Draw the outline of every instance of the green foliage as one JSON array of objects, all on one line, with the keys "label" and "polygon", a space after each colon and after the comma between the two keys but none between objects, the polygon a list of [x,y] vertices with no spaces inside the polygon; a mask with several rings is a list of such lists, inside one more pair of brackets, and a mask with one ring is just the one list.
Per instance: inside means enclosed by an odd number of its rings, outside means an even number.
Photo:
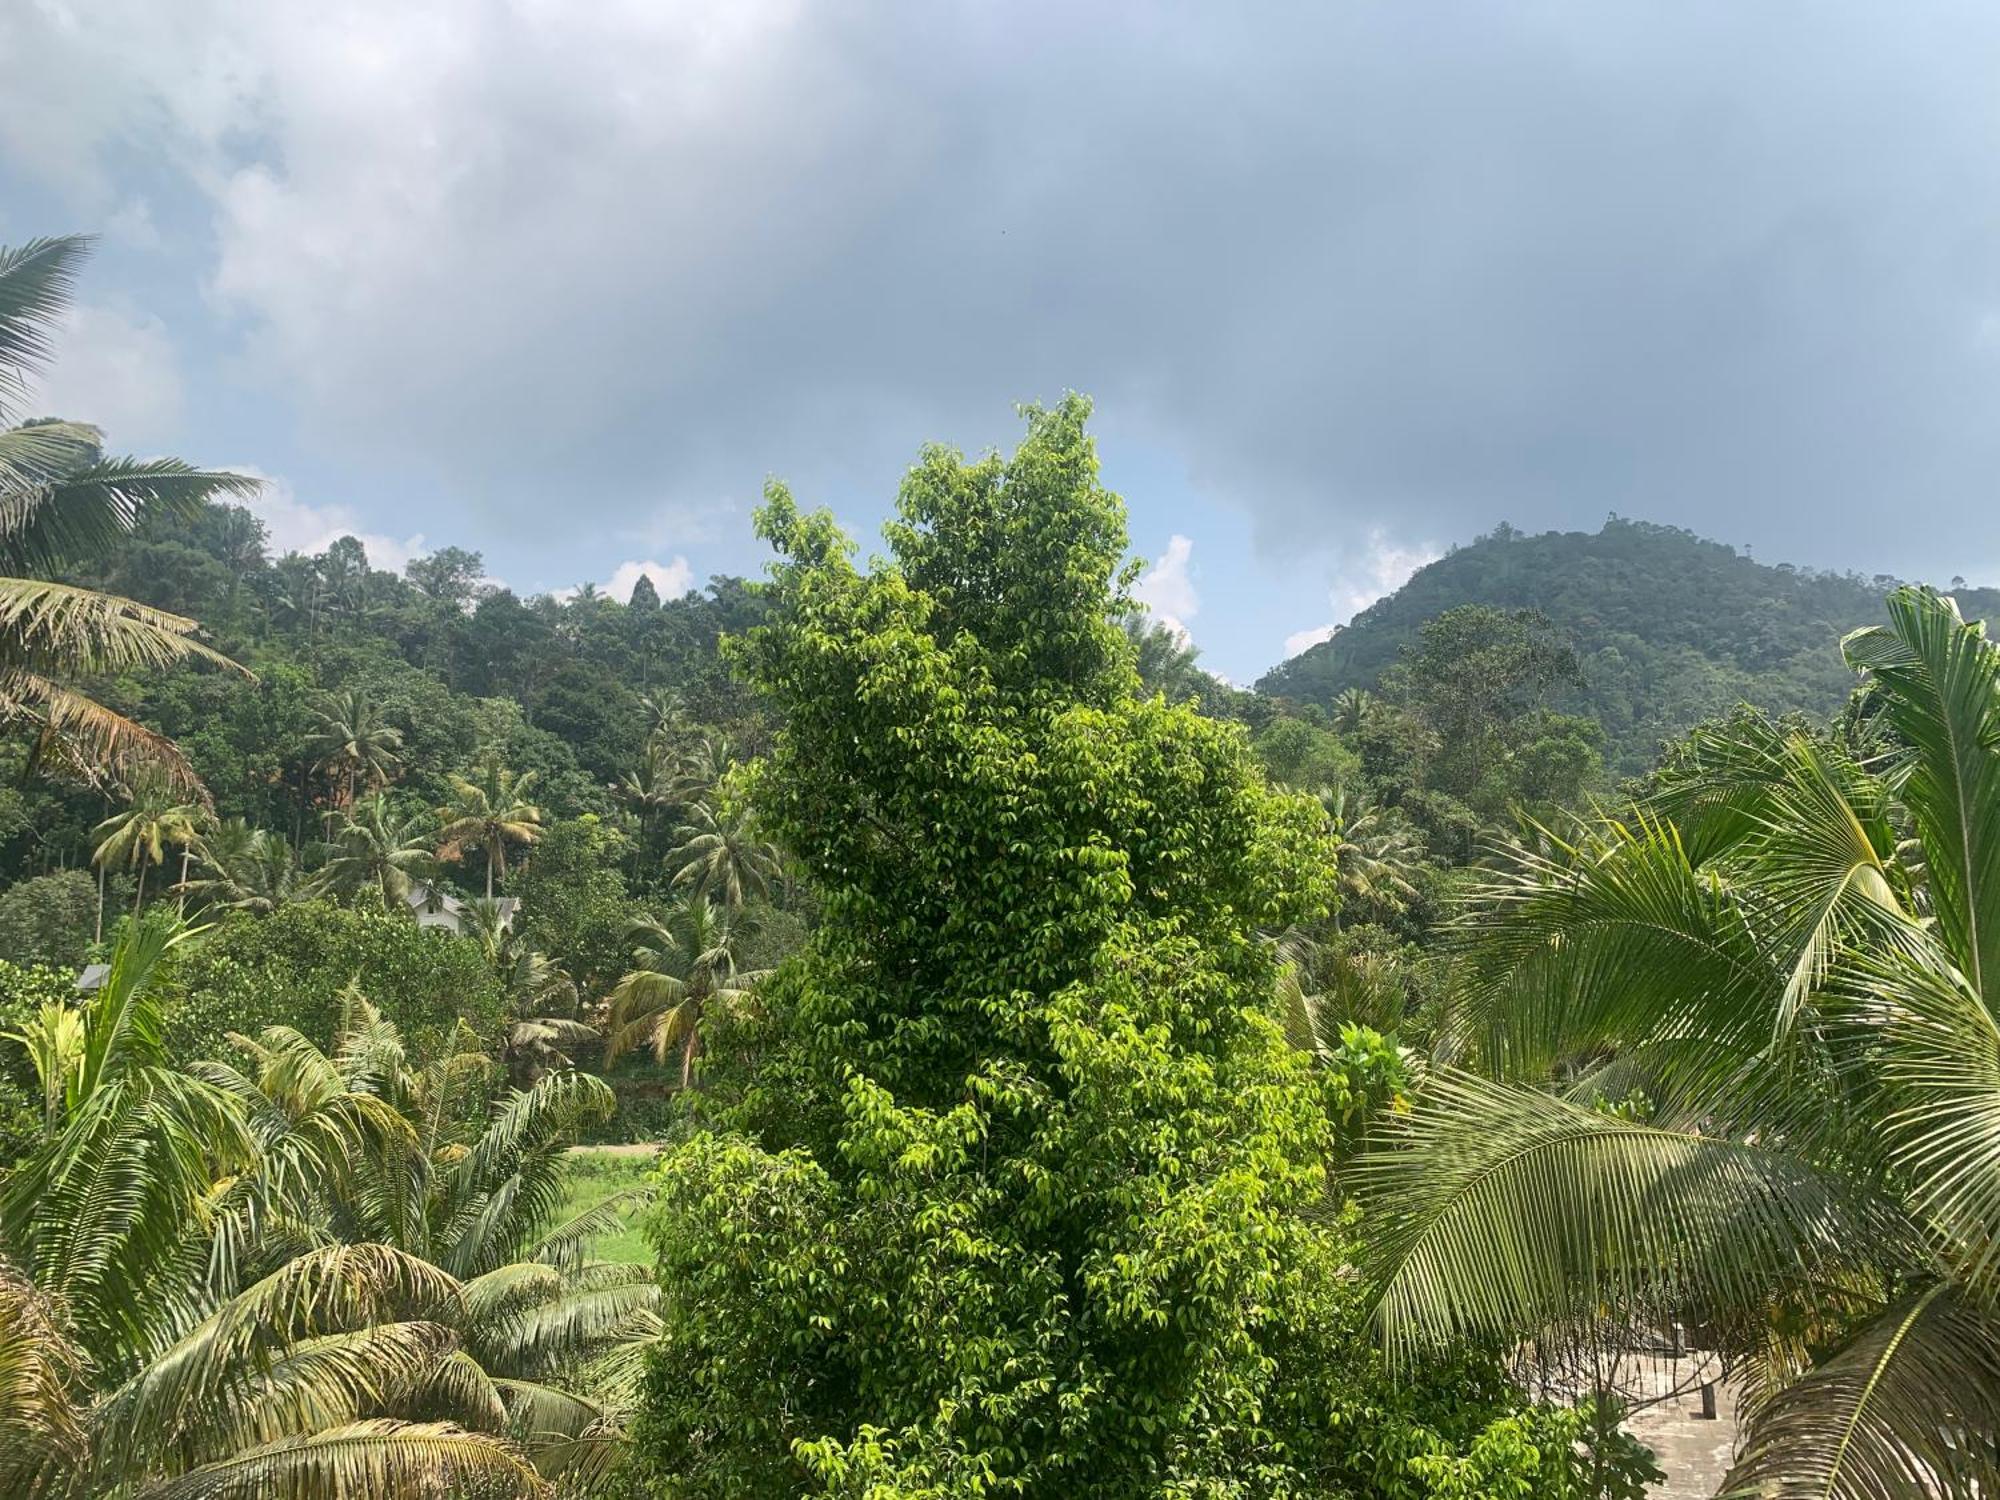
[{"label": "green foliage", "polygon": [[[757,816],[821,887],[825,916],[810,948],[757,991],[759,1015],[715,1028],[751,1045],[709,1072],[711,1131],[668,1151],[652,1227],[670,1314],[639,1433],[661,1495],[1275,1495],[1315,1493],[1381,1467],[1383,1391],[1360,1333],[1345,1231],[1318,1218],[1330,1130],[1309,1074],[1268,1013],[1276,962],[1257,929],[1323,916],[1334,899],[1333,845],[1317,805],[1267,788],[1241,731],[1140,693],[1122,620],[1123,508],[1099,486],[1081,400],[1028,413],[1028,436],[1010,460],[929,449],[904,483],[889,563],[859,574],[829,517],[804,515],[775,487],[758,523],[779,551],[770,622],[749,634],[739,657],[782,725],[748,782]],[[1418,1494],[1407,1470],[1393,1466],[1387,1494]]]},{"label": "green foliage", "polygon": [[1918,1493],[1978,1493],[2000,1481],[2000,1256],[2000,1064],[1994,1047],[1995,951],[2000,951],[2000,651],[1944,597],[1905,589],[1888,600],[1889,623],[1850,634],[1843,654],[1867,675],[1867,758],[1843,740],[1743,715],[1689,738],[1635,808],[1518,854],[1476,892],[1441,1042],[1448,1055],[1489,1075],[1441,1071],[1360,1178],[1380,1237],[1379,1320],[1391,1350],[1404,1354],[1468,1334],[1562,1352],[1676,1320],[1764,1369],[1730,1492],[1882,1500]]},{"label": "green foliage", "polygon": [[1653,1485],[1666,1478],[1645,1447],[1618,1428],[1615,1406],[1600,1411],[1593,1401],[1569,1409],[1538,1407],[1494,1422],[1462,1453],[1440,1452],[1412,1458],[1410,1466],[1435,1500],[1624,1500],[1644,1500]]},{"label": "green foliage", "polygon": [[514,886],[521,903],[523,930],[530,942],[570,975],[590,994],[602,994],[624,970],[630,953],[629,932],[640,912],[618,867],[627,852],[627,842],[619,832],[593,816],[556,823],[544,833],[534,857]]},{"label": "green foliage", "polygon": [[252,1034],[281,1021],[317,1040],[330,1039],[339,1018],[343,991],[356,985],[421,1048],[437,1047],[462,1020],[483,1038],[496,1039],[506,1012],[506,997],[477,944],[434,929],[420,929],[406,915],[352,909],[311,901],[286,904],[268,918],[233,917],[176,953],[159,985],[168,999],[173,1050],[185,1058],[219,1053],[228,1031]]},{"label": "green foliage", "polygon": [[17,964],[44,964],[73,970],[82,964],[93,939],[98,910],[96,884],[88,874],[73,870],[30,878],[0,893],[0,958]]}]

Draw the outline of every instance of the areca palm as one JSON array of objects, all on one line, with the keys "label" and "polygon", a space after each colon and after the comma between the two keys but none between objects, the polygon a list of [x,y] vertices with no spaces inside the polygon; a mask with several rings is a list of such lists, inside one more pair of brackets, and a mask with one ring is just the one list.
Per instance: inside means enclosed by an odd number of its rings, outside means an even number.
[{"label": "areca palm", "polygon": [[430,821],[425,815],[397,818],[381,794],[361,799],[348,810],[346,822],[335,837],[328,860],[315,874],[318,887],[350,900],[367,893],[377,899],[384,911],[398,911],[406,902],[414,881],[429,874],[434,867]]},{"label": "areca palm", "polygon": [[528,798],[538,776],[533,770],[517,775],[493,757],[487,757],[476,780],[458,776],[451,776],[452,802],[440,811],[439,856],[456,860],[469,850],[483,852],[486,862],[486,899],[492,900],[497,875],[505,875],[508,846],[532,844],[541,836],[542,813]]},{"label": "areca palm", "polygon": [[385,719],[379,707],[364,689],[356,687],[325,697],[315,709],[316,729],[306,744],[317,765],[342,782],[344,807],[353,807],[359,784],[378,791],[390,780],[400,764],[403,732]]},{"label": "areca palm", "polygon": [[1384,1233],[1378,1317],[1393,1352],[1462,1334],[1590,1339],[1607,1314],[1630,1327],[1678,1318],[1751,1365],[1757,1378],[1746,1444],[1729,1487],[1760,1496],[1878,1497],[1986,1493],[2000,1483],[2000,882],[2000,652],[1937,594],[1905,590],[1890,598],[1890,623],[1849,636],[1845,655],[1867,678],[1893,745],[1885,759],[1864,766],[1833,742],[1740,725],[1701,738],[1655,800],[1496,877],[1469,923],[1447,1036],[1486,1076],[1445,1074],[1361,1183]]},{"label": "areca palm", "polygon": [[764,973],[739,969],[737,952],[749,929],[742,917],[716,907],[706,896],[681,897],[659,918],[644,921],[634,926],[634,964],[611,992],[607,1022],[606,1066],[643,1044],[649,1046],[662,1065],[677,1047],[681,1052],[681,1086],[688,1086],[700,1048],[700,1024],[711,1005],[742,1002]]},{"label": "areca palm", "polygon": [[120,865],[138,872],[133,909],[137,913],[143,902],[147,870],[164,863],[170,847],[189,852],[198,840],[202,810],[198,803],[180,800],[164,780],[151,780],[134,789],[127,807],[97,824],[92,833],[98,839],[92,859],[101,872]]},{"label": "areca palm", "polygon": [[0,1472],[8,1493],[68,1500],[113,1493],[145,1500],[187,1495],[430,1496],[451,1483],[490,1484],[498,1494],[538,1494],[536,1473],[505,1441],[449,1423],[400,1421],[390,1414],[414,1409],[438,1364],[454,1354],[460,1336],[443,1320],[463,1299],[453,1279],[392,1247],[330,1244],[305,1250],[260,1273],[229,1252],[274,1180],[350,1156],[365,1138],[353,1115],[330,1120],[300,1151],[268,1153],[226,1089],[169,1065],[163,1046],[164,1016],[148,986],[175,933],[152,917],[133,924],[114,956],[107,981],[58,1045],[33,1050],[55,1108],[47,1139],[0,1182],[0,1387]]},{"label": "areca palm", "polygon": [[767,897],[782,868],[777,847],[762,837],[748,809],[720,811],[707,799],[692,803],[669,861],[678,866],[672,883],[690,886],[698,896],[717,895],[730,910],[740,908],[749,896]]},{"label": "areca palm", "polygon": [[[161,778],[184,793],[200,793],[199,777],[172,741],[107,708],[74,685],[78,678],[199,661],[240,672],[244,669],[197,640],[196,622],[122,598],[51,581],[49,573],[108,548],[149,514],[192,516],[211,496],[254,493],[257,482],[243,475],[199,471],[174,459],[105,458],[98,429],[81,422],[44,421],[0,426],[0,685],[0,718],[39,726],[47,752],[61,755],[83,774],[124,779]],[[61,325],[88,240],[72,235],[0,250],[0,424],[14,424],[18,398],[51,356],[50,335]]]}]

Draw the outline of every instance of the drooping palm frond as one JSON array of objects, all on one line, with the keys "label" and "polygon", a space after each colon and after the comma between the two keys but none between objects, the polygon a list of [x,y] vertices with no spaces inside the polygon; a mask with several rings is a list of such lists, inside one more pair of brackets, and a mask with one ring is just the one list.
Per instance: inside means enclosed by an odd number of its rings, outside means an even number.
[{"label": "drooping palm frond", "polygon": [[91,246],[87,235],[38,238],[18,246],[0,248],[0,420],[13,420],[16,402],[25,395],[28,378],[47,365],[53,354],[53,336],[61,327],[75,289],[77,273]]},{"label": "drooping palm frond", "polygon": [[1523,1088],[1447,1074],[1433,1078],[1415,1110],[1390,1125],[1400,1144],[1365,1161],[1352,1179],[1376,1226],[1381,1288],[1376,1316],[1386,1343],[1397,1358],[1460,1338],[1555,1336],[1593,1326],[1605,1304],[1637,1311],[1636,1320],[1676,1318],[1714,1330],[1740,1329],[1802,1280],[1848,1280],[1888,1261],[1923,1266],[1922,1246],[1906,1238],[1896,1207],[1782,1150],[1646,1125]]},{"label": "drooping palm frond", "polygon": [[1724,1481],[1723,1493],[1769,1500],[1875,1500],[1884,1496],[1959,1496],[1991,1493],[2000,1482],[2000,1455],[1991,1438],[2000,1428],[2000,1324],[1960,1302],[1946,1283],[1935,1283],[1883,1313],[1836,1353],[1759,1404],[1750,1414],[1748,1443]]},{"label": "drooping palm frond", "polygon": [[[103,553],[148,517],[191,518],[212,498],[253,496],[262,486],[255,477],[228,471],[201,470],[174,458],[105,458],[93,452],[37,483],[0,490],[0,570],[15,573],[42,573]],[[44,428],[15,429],[38,433]]]},{"label": "drooping palm frond", "polygon": [[374,1500],[431,1500],[459,1489],[495,1496],[539,1496],[545,1491],[539,1475],[524,1458],[492,1438],[448,1424],[425,1424],[376,1419],[351,1423],[266,1445],[142,1489],[141,1500]]},{"label": "drooping palm frond", "polygon": [[33,1496],[57,1474],[73,1472],[83,1465],[88,1451],[84,1423],[75,1401],[86,1364],[48,1299],[4,1262],[0,1262],[0,1494]]}]

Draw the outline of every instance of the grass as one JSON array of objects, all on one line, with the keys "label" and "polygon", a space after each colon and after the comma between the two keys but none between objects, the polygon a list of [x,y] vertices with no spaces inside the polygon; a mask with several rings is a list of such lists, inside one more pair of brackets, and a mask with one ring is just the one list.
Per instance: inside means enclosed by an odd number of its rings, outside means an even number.
[{"label": "grass", "polygon": [[[654,1154],[632,1154],[605,1150],[579,1149],[568,1154],[566,1192],[557,1222],[571,1218],[617,1194],[643,1188],[655,1164]],[[598,1238],[592,1250],[593,1258],[614,1263],[646,1263],[653,1259],[641,1225],[641,1203],[635,1202],[625,1210],[625,1228]]]}]

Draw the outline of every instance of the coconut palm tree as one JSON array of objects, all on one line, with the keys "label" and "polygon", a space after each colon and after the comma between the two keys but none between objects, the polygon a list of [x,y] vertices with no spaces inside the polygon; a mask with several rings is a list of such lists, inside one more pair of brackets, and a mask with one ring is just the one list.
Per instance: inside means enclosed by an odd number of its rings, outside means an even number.
[{"label": "coconut palm tree", "polygon": [[642,848],[647,844],[655,816],[684,801],[679,781],[680,767],[663,740],[656,735],[649,738],[640,762],[622,775],[616,789],[620,798],[636,812],[639,822],[639,844]]},{"label": "coconut palm tree", "polygon": [[386,912],[402,910],[415,880],[428,876],[434,868],[431,827],[427,815],[396,818],[382,793],[363,798],[348,809],[345,822],[334,839],[328,859],[315,874],[315,886],[349,901],[369,892]]},{"label": "coconut palm tree", "polygon": [[688,819],[679,830],[680,841],[668,857],[677,868],[672,883],[691,887],[697,896],[718,895],[728,909],[739,909],[749,896],[766,897],[781,872],[781,859],[775,845],[762,838],[748,809],[719,812],[711,801],[704,799],[689,806]]},{"label": "coconut palm tree", "polygon": [[1402,914],[1419,895],[1415,881],[1424,861],[1424,840],[1396,810],[1384,808],[1343,787],[1317,793],[1340,837],[1336,855],[1341,895],[1340,917],[1363,921],[1383,921]]},{"label": "coconut palm tree", "polygon": [[143,903],[147,870],[163,864],[171,847],[190,852],[198,840],[202,810],[197,802],[176,800],[176,793],[163,778],[144,782],[132,790],[128,806],[97,824],[92,833],[98,839],[92,858],[101,873],[117,865],[136,870],[137,878],[133,908],[135,914]]},{"label": "coconut palm tree", "polygon": [[212,496],[253,493],[257,482],[245,476],[196,470],[175,459],[106,458],[98,429],[76,421],[36,421],[17,425],[16,403],[51,355],[50,336],[62,326],[88,239],[69,235],[0,250],[0,425],[0,575],[0,691],[0,718],[38,728],[42,751],[90,778],[161,779],[184,794],[200,795],[200,779],[173,742],[104,706],[72,685],[79,678],[193,661],[244,671],[196,639],[196,622],[122,598],[52,581],[50,575],[70,564],[102,553],[149,515],[194,516]]},{"label": "coconut palm tree", "polygon": [[476,940],[505,993],[509,1018],[503,1053],[511,1076],[518,1082],[531,1083],[546,1072],[571,1066],[570,1048],[600,1040],[597,1030],[577,1018],[580,996],[575,981],[545,955],[533,948],[525,936],[503,923],[498,903],[476,900],[468,904],[470,935]]},{"label": "coconut palm tree", "polygon": [[516,776],[494,756],[487,756],[476,780],[454,775],[450,779],[453,800],[440,810],[439,857],[456,860],[469,851],[484,852],[486,864],[486,900],[492,901],[497,876],[505,875],[508,846],[512,844],[533,844],[541,835],[542,811],[526,799],[538,776],[533,770]]},{"label": "coconut palm tree", "polygon": [[[307,1245],[266,1272],[250,1273],[229,1253],[249,1205],[280,1179],[358,1158],[366,1109],[331,1115],[294,1151],[264,1154],[255,1129],[226,1090],[169,1063],[163,1044],[165,1017],[149,982],[178,932],[155,915],[128,927],[100,990],[83,1008],[65,1043],[32,1052],[59,1107],[46,1140],[0,1181],[0,1428],[0,1474],[5,1493],[69,1500],[112,1494],[145,1500],[194,1495],[432,1496],[456,1484],[523,1496],[541,1493],[534,1469],[503,1439],[443,1422],[411,1422],[388,1414],[415,1409],[460,1338],[439,1316],[463,1304],[463,1287],[434,1267],[387,1245]],[[291,1226],[297,1216],[277,1215],[262,1223]]]},{"label": "coconut palm tree", "polygon": [[681,802],[692,802],[714,796],[737,759],[734,747],[726,736],[718,733],[706,733],[680,758],[672,784]]},{"label": "coconut palm tree", "polygon": [[1532,1339],[1545,1352],[1676,1320],[1744,1364],[1753,1385],[1745,1445],[1726,1487],[1732,1493],[1835,1500],[1992,1493],[2000,1482],[2000,852],[2000,651],[1943,596],[1905,589],[1889,599],[1889,624],[1853,633],[1843,645],[1887,729],[1888,754],[1863,764],[1836,742],[1737,722],[1697,738],[1652,801],[1492,878],[1470,919],[1444,1036],[1458,1059],[1483,1073],[1443,1072],[1359,1182],[1382,1242],[1377,1317],[1393,1354],[1462,1335]]},{"label": "coconut palm tree", "polygon": [[251,828],[243,819],[229,819],[202,834],[193,847],[202,872],[199,878],[183,881],[180,889],[216,908],[267,915],[301,892],[302,876],[295,854],[282,838],[267,830]]},{"label": "coconut palm tree", "polygon": [[700,1023],[712,1005],[741,1003],[765,973],[738,969],[738,951],[750,929],[744,917],[719,908],[704,895],[677,899],[661,917],[636,923],[632,931],[635,966],[620,979],[610,995],[606,1031],[606,1067],[640,1045],[649,1045],[662,1065],[677,1047],[681,1052],[681,1086],[688,1086],[700,1048]]},{"label": "coconut palm tree", "polygon": [[1333,728],[1339,733],[1351,736],[1360,732],[1375,715],[1378,705],[1373,695],[1364,688],[1350,686],[1335,696],[1332,705]]},{"label": "coconut palm tree", "polygon": [[353,807],[359,785],[378,792],[387,785],[400,765],[402,730],[386,721],[374,700],[361,688],[353,687],[325,696],[315,708],[316,728],[306,745],[319,767],[341,783],[343,808]]}]

